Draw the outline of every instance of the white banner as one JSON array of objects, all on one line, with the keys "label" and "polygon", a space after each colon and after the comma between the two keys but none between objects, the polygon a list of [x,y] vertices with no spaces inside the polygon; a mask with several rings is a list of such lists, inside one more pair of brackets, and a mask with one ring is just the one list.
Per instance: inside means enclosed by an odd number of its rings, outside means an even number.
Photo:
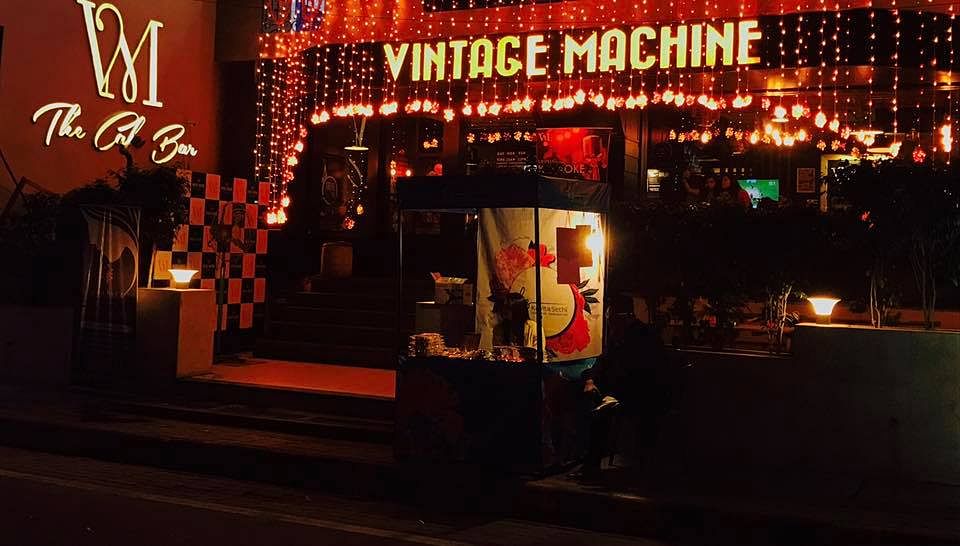
[{"label": "white banner", "polygon": [[[542,334],[546,341],[544,348],[545,361],[559,362],[599,356],[603,346],[604,235],[600,215],[596,213],[540,209],[540,257]],[[481,209],[480,214],[480,233],[478,238],[477,329],[481,336],[481,347],[489,350],[496,345],[536,346],[536,257],[538,252],[534,240],[534,209]]]}]

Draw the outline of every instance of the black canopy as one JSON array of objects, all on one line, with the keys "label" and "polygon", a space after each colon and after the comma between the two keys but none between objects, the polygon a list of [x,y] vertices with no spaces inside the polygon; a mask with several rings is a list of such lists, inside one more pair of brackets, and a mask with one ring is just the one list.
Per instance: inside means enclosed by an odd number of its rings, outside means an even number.
[{"label": "black canopy", "polygon": [[600,182],[554,178],[537,175],[519,175],[508,175],[414,177],[401,179],[398,184],[400,209],[412,210],[478,209],[483,208],[542,208],[594,212],[608,212],[611,190],[609,184]]}]

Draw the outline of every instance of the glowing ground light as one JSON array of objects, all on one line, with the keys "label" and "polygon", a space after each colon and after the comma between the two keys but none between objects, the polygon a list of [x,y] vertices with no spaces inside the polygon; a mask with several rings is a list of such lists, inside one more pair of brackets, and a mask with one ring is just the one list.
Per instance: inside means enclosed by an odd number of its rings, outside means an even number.
[{"label": "glowing ground light", "polygon": [[189,284],[191,280],[199,271],[195,269],[181,269],[171,268],[169,272],[174,282],[174,287],[190,285]]},{"label": "glowing ground light", "polygon": [[824,296],[815,296],[806,298],[811,304],[818,318],[818,322],[829,323],[834,308],[841,299]]}]

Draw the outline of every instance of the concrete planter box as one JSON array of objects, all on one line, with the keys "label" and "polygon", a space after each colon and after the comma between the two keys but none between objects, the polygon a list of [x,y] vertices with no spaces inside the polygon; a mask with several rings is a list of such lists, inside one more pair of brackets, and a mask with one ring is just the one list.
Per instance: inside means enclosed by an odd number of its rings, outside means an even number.
[{"label": "concrete planter box", "polygon": [[666,470],[697,473],[768,471],[774,474],[847,476],[856,480],[868,478],[919,480],[960,484],[960,332],[800,324],[794,334],[793,356],[740,355],[705,351],[685,353],[692,364],[685,392],[668,422],[658,449],[658,459]]},{"label": "concrete planter box", "polygon": [[150,379],[171,381],[175,379],[209,372],[212,366],[214,333],[216,321],[215,291],[198,289],[142,288],[138,292],[137,327],[137,353],[136,368],[139,375]]},{"label": "concrete planter box", "polygon": [[70,384],[71,373],[74,325],[74,313],[73,308],[25,306],[0,306],[0,381],[22,383],[35,383],[60,386]]},{"label": "concrete planter box", "polygon": [[830,325],[801,324],[794,333],[794,353],[799,379],[795,402],[800,412],[797,416],[797,432],[817,447],[808,451],[809,459],[818,466],[826,466],[926,480],[960,482],[960,332]]}]

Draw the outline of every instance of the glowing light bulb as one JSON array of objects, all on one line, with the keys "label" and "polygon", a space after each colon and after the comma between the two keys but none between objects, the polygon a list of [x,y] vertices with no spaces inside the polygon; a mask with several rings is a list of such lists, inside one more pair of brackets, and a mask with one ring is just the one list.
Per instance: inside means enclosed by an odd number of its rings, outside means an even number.
[{"label": "glowing light bulb", "polygon": [[358,204],[356,207],[356,212],[358,216],[362,216],[364,214],[365,210],[364,206],[362,204]]},{"label": "glowing light bulb", "polygon": [[833,132],[838,132],[840,127],[840,123],[839,119],[835,117],[835,118],[830,121],[828,127],[829,130]]},{"label": "glowing light bulb", "polygon": [[925,161],[927,153],[919,146],[917,146],[914,150],[912,154],[912,158],[915,163],[921,164]]},{"label": "glowing light bulb", "polygon": [[799,119],[804,116],[805,109],[804,105],[799,103],[795,103],[791,108],[791,114],[795,119]]},{"label": "glowing light bulb", "polygon": [[449,108],[448,108],[443,111],[443,113],[445,121],[450,122],[454,120],[455,116],[454,110]]},{"label": "glowing light bulb", "polygon": [[301,141],[297,141],[294,146],[294,150],[297,152],[302,152],[304,149],[304,143]]},{"label": "glowing light bulb", "polygon": [[587,248],[591,251],[594,257],[602,256],[605,243],[604,238],[601,232],[595,230],[587,237],[586,244]]},{"label": "glowing light bulb", "polygon": [[289,196],[284,195],[281,199],[280,203],[282,207],[287,208],[290,204],[290,200]]},{"label": "glowing light bulb", "polygon": [[712,135],[710,131],[705,131],[700,135],[700,139],[703,144],[707,144],[711,139]]},{"label": "glowing light bulb", "polygon": [[814,123],[817,128],[823,128],[827,124],[827,120],[826,116],[822,111],[818,111],[814,119]]},{"label": "glowing light bulb", "polygon": [[953,141],[952,134],[952,128],[951,124],[944,124],[939,130],[941,137],[940,141],[942,150],[946,153],[950,153],[952,150]]},{"label": "glowing light bulb", "polygon": [[796,140],[800,142],[804,142],[808,139],[808,135],[804,128],[803,130],[801,127],[796,134]]},{"label": "glowing light bulb", "polygon": [[462,108],[462,112],[464,116],[469,116],[473,114],[473,109],[471,105],[467,104]]},{"label": "glowing light bulb", "polygon": [[786,108],[781,105],[777,105],[774,110],[774,118],[777,120],[785,120],[786,118],[787,112]]},{"label": "glowing light bulb", "polygon": [[297,157],[293,155],[289,155],[287,159],[287,165],[293,167],[298,165],[299,161]]},{"label": "glowing light bulb", "polygon": [[753,99],[752,95],[748,95],[742,96],[738,95],[734,98],[733,103],[734,108],[744,108],[750,105]]},{"label": "glowing light bulb", "polygon": [[[551,111],[551,110],[553,106],[551,99],[547,97],[544,97],[541,101],[541,105],[540,107],[542,111],[547,112]],[[559,99],[558,102],[560,102]]]},{"label": "glowing light bulb", "polygon": [[597,107],[601,107],[605,104],[605,99],[603,94],[597,94],[599,95],[595,95],[592,99],[592,101]]},{"label": "glowing light bulb", "polygon": [[578,89],[574,95],[573,99],[576,104],[581,105],[586,101],[586,94],[582,89]]},{"label": "glowing light bulb", "polygon": [[774,142],[777,146],[781,146],[783,143],[783,139],[782,139],[780,131],[778,129],[774,129],[770,135]]}]

